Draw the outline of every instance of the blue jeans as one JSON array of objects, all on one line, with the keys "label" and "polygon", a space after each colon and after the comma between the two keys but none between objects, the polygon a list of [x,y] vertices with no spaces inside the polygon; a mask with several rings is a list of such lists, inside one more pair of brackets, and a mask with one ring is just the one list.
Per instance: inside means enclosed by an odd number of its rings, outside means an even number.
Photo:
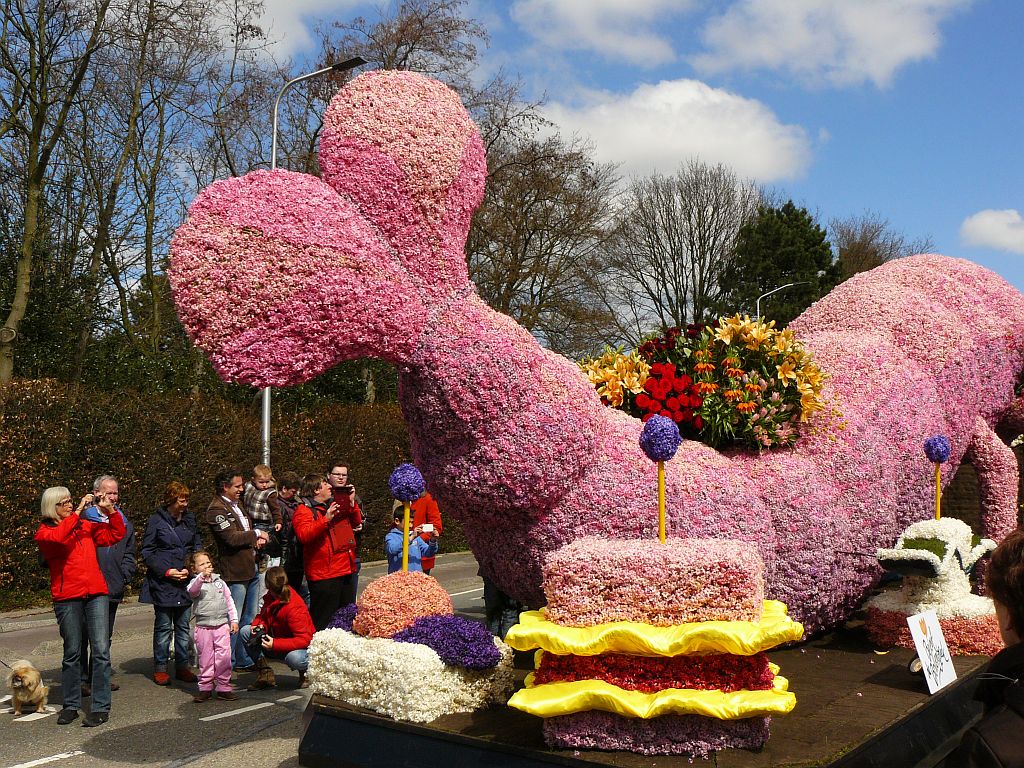
[{"label": "blue jeans", "polygon": [[[228,584],[238,618],[238,623],[240,627],[251,624],[256,615],[259,602],[259,576],[255,575],[249,582],[232,582]],[[254,664],[240,632],[234,636],[232,644],[232,665],[235,669],[249,667]]]},{"label": "blue jeans", "polygon": [[110,680],[111,676],[110,647],[108,628],[109,599],[107,595],[98,595],[93,597],[53,602],[54,610],[63,642],[63,652],[61,681],[64,707],[77,710],[81,708],[82,659],[83,647],[87,642],[91,648],[93,669],[91,682],[92,690],[92,712],[109,712],[111,705]]},{"label": "blue jeans", "polygon": [[183,669],[189,667],[189,623],[191,612],[191,605],[181,606],[154,606],[155,615],[154,620],[153,647],[154,665],[155,671],[167,671],[169,648],[173,632],[175,666]]},{"label": "blue jeans", "polygon": [[305,673],[308,667],[308,649],[297,649],[282,655],[273,651],[265,652],[261,646],[250,647],[252,627],[248,624],[240,628],[238,636],[248,649],[252,659],[256,661],[265,654],[270,657],[283,659],[284,663],[293,671]]}]

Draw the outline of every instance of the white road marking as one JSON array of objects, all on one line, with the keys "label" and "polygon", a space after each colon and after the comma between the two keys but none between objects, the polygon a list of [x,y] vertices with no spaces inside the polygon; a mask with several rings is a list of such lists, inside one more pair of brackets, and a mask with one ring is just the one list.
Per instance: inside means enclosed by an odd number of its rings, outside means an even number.
[{"label": "white road marking", "polygon": [[62,753],[50,757],[42,758],[32,761],[11,766],[8,768],[31,768],[42,765],[77,756],[84,754],[84,751],[78,750],[72,752]]},{"label": "white road marking", "polygon": [[276,700],[277,703],[285,703],[302,699],[304,697],[300,695],[292,695]]},{"label": "white road marking", "polygon": [[234,716],[268,707],[274,706],[275,702],[265,702],[218,714],[200,718],[199,721],[203,722],[207,722]]},{"label": "white road marking", "polygon": [[476,588],[471,590],[455,593],[450,594],[450,597],[455,597],[470,594],[477,592],[482,592],[484,588],[480,587],[481,588]]},{"label": "white road marking", "polygon": [[55,710],[48,708],[43,712],[34,712],[14,719],[13,722],[29,722],[45,718],[55,714]]},{"label": "white road marking", "polygon": [[7,694],[0,698],[0,703],[4,703],[8,701],[12,698],[11,694]]}]

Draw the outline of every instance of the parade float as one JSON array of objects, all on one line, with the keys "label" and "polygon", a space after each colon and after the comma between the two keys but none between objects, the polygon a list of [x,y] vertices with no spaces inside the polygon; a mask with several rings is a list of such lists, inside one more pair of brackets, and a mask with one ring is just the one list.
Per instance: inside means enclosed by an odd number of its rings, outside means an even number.
[{"label": "parade float", "polygon": [[[954,447],[938,478],[945,485],[965,459],[977,470],[982,497],[979,535],[997,541],[1016,525],[1017,460],[993,431],[1000,421],[1024,413],[1015,391],[1024,363],[1018,328],[1024,327],[1024,296],[996,275],[970,262],[930,254],[900,259],[844,282],[777,335],[765,333],[759,320],[724,318],[705,339],[707,355],[700,360],[743,386],[701,391],[699,373],[684,387],[679,368],[659,367],[656,377],[671,380],[676,410],[664,385],[646,396],[687,430],[717,396],[746,417],[739,441],[688,439],[662,473],[667,515],[659,523],[651,463],[635,448],[645,422],[633,414],[609,407],[577,364],[542,348],[526,330],[482,302],[468,278],[464,249],[470,219],[483,194],[487,163],[480,135],[454,92],[437,82],[414,73],[383,71],[359,75],[336,95],[325,114],[319,160],[322,178],[283,170],[259,171],[214,183],[199,194],[173,240],[168,273],[181,322],[224,380],[283,387],[309,380],[342,361],[369,355],[397,365],[399,398],[409,429],[412,455],[438,504],[461,521],[484,576],[533,609],[544,606],[544,569],[550,555],[590,535],[619,540],[716,539],[745,544],[763,561],[765,598],[783,603],[811,636],[842,624],[874,590],[882,573],[875,552],[892,547],[906,527],[928,517],[932,467],[920,451],[921,436],[943,433]],[[746,350],[764,353],[769,342],[795,358],[758,373],[744,369]],[[773,402],[768,392],[794,387]],[[766,418],[776,427],[765,445]]]}]

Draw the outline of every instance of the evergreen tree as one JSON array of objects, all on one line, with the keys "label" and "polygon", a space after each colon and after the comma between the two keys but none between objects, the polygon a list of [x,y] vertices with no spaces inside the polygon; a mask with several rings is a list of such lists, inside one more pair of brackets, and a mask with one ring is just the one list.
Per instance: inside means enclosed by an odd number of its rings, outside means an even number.
[{"label": "evergreen tree", "polygon": [[767,320],[775,320],[779,328],[784,327],[815,301],[830,291],[840,280],[840,267],[834,259],[826,233],[805,208],[799,208],[790,200],[780,207],[761,206],[756,217],[739,230],[734,257],[721,274],[724,295],[718,314],[730,315],[740,312],[755,315],[759,297],[784,285],[793,284],[760,300],[760,315]]}]

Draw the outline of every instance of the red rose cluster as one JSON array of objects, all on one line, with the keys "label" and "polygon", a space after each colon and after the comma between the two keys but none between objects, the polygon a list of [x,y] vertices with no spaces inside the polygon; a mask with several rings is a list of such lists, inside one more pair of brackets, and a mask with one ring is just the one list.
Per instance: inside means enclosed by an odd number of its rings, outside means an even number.
[{"label": "red rose cluster", "polygon": [[651,367],[651,374],[644,384],[644,392],[637,395],[634,402],[637,408],[642,412],[641,419],[645,422],[654,415],[661,415],[671,419],[677,424],[687,424],[698,430],[703,426],[702,418],[694,413],[703,403],[703,399],[697,390],[697,386],[690,376],[683,374],[677,376],[676,366],[671,363],[654,363]]}]

